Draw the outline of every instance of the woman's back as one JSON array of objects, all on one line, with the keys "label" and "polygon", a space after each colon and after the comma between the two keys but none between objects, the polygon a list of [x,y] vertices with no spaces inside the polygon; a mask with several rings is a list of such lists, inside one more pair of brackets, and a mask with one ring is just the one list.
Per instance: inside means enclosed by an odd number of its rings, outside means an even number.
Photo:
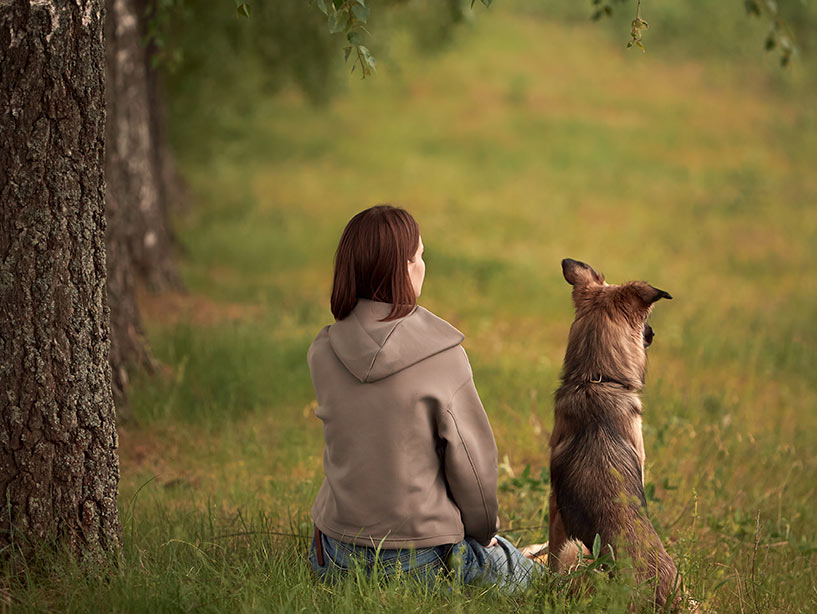
[{"label": "woman's back", "polygon": [[383,321],[393,306],[361,299],[350,315],[321,331],[310,348],[308,359],[319,407],[317,414],[324,424],[325,447],[324,460],[325,480],[311,513],[320,530],[339,540],[364,545],[381,544],[385,548],[422,547],[458,542],[467,534],[487,543],[496,529],[496,448],[488,421],[475,390],[468,361],[460,345],[463,335],[449,324],[419,306],[402,319]]}]

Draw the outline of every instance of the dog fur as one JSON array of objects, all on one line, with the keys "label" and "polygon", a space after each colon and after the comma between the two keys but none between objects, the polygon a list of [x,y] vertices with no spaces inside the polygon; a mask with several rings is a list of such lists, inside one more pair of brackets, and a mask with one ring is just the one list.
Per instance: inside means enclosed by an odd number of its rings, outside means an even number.
[{"label": "dog fur", "polygon": [[632,561],[638,582],[654,578],[653,601],[662,610],[669,601],[672,608],[680,602],[680,579],[673,561],[666,551],[648,517],[643,484],[644,449],[641,425],[642,407],[639,394],[643,387],[646,368],[646,348],[652,340],[652,330],[646,322],[655,301],[672,296],[644,282],[631,282],[621,285],[607,285],[603,276],[582,262],[565,258],[562,263],[564,277],[573,287],[572,296],[576,314],[570,330],[560,386],[556,393],[554,427],[550,441],[551,455],[551,483],[548,563],[552,569],[563,572],[573,565],[580,549],[587,553],[592,547],[596,533],[600,536],[603,553],[612,548],[618,560],[623,554]]}]

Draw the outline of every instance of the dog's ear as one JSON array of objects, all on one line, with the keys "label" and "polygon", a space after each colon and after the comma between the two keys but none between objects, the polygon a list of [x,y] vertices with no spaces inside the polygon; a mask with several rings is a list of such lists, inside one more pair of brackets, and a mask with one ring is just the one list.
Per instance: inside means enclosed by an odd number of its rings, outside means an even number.
[{"label": "dog's ear", "polygon": [[632,287],[638,299],[644,303],[644,305],[648,307],[660,299],[672,299],[671,295],[665,291],[654,287],[646,282],[635,282]]},{"label": "dog's ear", "polygon": [[605,282],[604,276],[585,263],[568,258],[561,261],[563,274],[566,281],[570,284],[577,287],[585,286],[593,283],[603,285]]}]

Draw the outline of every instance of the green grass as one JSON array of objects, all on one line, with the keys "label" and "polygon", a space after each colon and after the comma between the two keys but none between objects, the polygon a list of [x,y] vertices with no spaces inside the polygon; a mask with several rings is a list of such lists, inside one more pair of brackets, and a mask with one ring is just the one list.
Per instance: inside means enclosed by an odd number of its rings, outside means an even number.
[{"label": "green grass", "polygon": [[[436,587],[420,586],[401,577],[386,583],[361,573],[335,585],[318,585],[303,555],[307,541],[286,535],[298,531],[297,525],[282,532],[278,521],[260,513],[250,517],[236,513],[229,516],[209,506],[198,516],[167,509],[165,503],[142,502],[138,521],[126,516],[125,536],[122,563],[108,565],[115,571],[100,575],[97,568],[79,565],[70,556],[49,554],[30,563],[14,595],[14,611],[105,612],[338,612],[392,611],[403,612],[483,612],[487,610],[511,610],[523,612],[594,612],[600,604],[615,611],[624,607],[631,592],[625,585],[605,581],[600,577],[591,577],[596,592],[591,596],[574,591],[568,596],[569,586],[558,578],[547,578],[523,596],[504,595],[494,587],[464,587],[442,580]],[[49,585],[37,584],[33,578],[49,577]],[[5,569],[6,577],[14,577],[9,568]]]},{"label": "green grass", "polygon": [[817,197],[814,92],[801,65],[788,74],[768,73],[768,60],[694,60],[659,53],[648,40],[648,55],[623,49],[623,42],[591,25],[495,6],[489,19],[480,17],[435,57],[416,55],[397,34],[388,57],[401,59],[399,67],[383,62],[375,79],[349,80],[344,92],[325,108],[313,108],[294,90],[224,105],[217,124],[185,97],[176,100],[174,128],[181,162],[194,198],[178,223],[189,295],[145,298],[146,323],[156,356],[165,366],[157,376],[139,375],[131,385],[134,420],[120,429],[124,547],[121,569],[101,582],[56,556],[21,573],[6,568],[0,591],[13,610],[152,612],[207,611],[624,611],[630,589],[624,580],[602,583],[594,593],[578,597],[552,577],[525,595],[509,598],[493,591],[453,589],[428,595],[409,586],[349,582],[330,589],[315,583],[304,560],[309,508],[322,478],[322,440],[304,355],[313,336],[332,319],[328,307],[333,253],[342,228],[353,213],[378,202],[400,203],[418,218],[426,247],[427,275],[421,303],[460,327],[499,446],[501,519],[504,533],[525,543],[546,537],[547,440],[552,421],[552,402],[572,314],[569,287],[561,277],[560,258],[578,258],[605,272],[610,282],[644,278],[676,297],[658,305],[650,322],[656,331],[644,396],[644,423],[650,515],[692,594],[710,612],[808,612],[817,610],[817,509],[817,384],[813,360],[817,352]]}]

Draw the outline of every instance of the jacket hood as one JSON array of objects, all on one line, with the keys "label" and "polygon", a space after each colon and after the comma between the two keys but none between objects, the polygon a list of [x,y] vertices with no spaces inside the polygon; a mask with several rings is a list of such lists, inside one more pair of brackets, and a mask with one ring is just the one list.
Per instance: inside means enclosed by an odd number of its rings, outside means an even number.
[{"label": "jacket hood", "polygon": [[388,321],[380,321],[391,312],[391,304],[359,299],[357,305],[347,317],[336,322],[328,328],[329,343],[333,351],[349,372],[362,382],[373,382],[393,374],[437,353],[459,345],[465,337],[460,331],[419,305],[406,317]]}]

